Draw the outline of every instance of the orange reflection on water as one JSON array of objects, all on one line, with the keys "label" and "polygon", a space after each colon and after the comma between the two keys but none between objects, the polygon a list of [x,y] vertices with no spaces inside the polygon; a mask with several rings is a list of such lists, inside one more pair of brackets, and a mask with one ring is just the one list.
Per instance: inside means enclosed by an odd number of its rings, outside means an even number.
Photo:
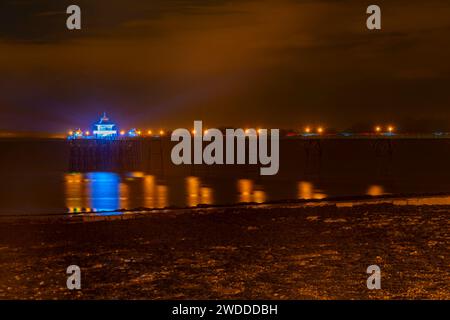
[{"label": "orange reflection on water", "polygon": [[144,207],[148,208],[152,208],[155,207],[156,200],[155,197],[155,187],[156,189],[155,181],[155,177],[151,175],[146,175],[143,180],[144,198]]},{"label": "orange reflection on water", "polygon": [[143,178],[144,205],[147,208],[162,208],[168,206],[168,190],[167,186],[157,184],[155,176],[151,175],[145,175]]},{"label": "orange reflection on water", "polygon": [[186,178],[186,183],[187,205],[190,206],[196,206],[199,204],[213,204],[213,189],[211,188],[201,186],[201,182],[199,178],[191,176]]},{"label": "orange reflection on water", "polygon": [[239,179],[237,183],[238,190],[239,194],[239,202],[251,202],[262,203],[266,201],[266,193],[262,190],[254,190],[254,183],[252,180],[248,179]]},{"label": "orange reflection on water", "polygon": [[156,189],[157,191],[157,207],[159,208],[163,208],[168,206],[168,187],[164,185],[157,185]]},{"label": "orange reflection on water", "polygon": [[136,171],[138,172],[130,172],[128,175],[129,177],[134,178],[143,178],[145,177],[145,173],[140,171]]},{"label": "orange reflection on water", "polygon": [[328,196],[320,190],[316,190],[311,182],[304,181],[300,181],[298,184],[298,198],[307,200],[314,199],[320,200],[325,198]]},{"label": "orange reflection on water", "polygon": [[128,209],[129,207],[129,199],[130,195],[129,186],[123,182],[119,184],[119,194],[120,200],[119,205],[121,209]]},{"label": "orange reflection on water", "polygon": [[251,198],[253,186],[253,182],[251,180],[247,179],[241,179],[238,181],[239,201],[240,202],[251,202]]},{"label": "orange reflection on water", "polygon": [[374,196],[380,196],[386,194],[384,189],[383,186],[379,185],[370,185],[366,193],[367,195]]},{"label": "orange reflection on water", "polygon": [[255,190],[253,194],[253,196],[254,202],[258,203],[262,203],[266,201],[266,193],[264,191],[260,190]]},{"label": "orange reflection on water", "polygon": [[79,173],[71,173],[65,175],[65,194],[66,206],[68,209],[69,213],[74,213],[86,210],[88,209],[86,193],[87,193],[86,183],[84,182],[84,178],[83,174]]}]

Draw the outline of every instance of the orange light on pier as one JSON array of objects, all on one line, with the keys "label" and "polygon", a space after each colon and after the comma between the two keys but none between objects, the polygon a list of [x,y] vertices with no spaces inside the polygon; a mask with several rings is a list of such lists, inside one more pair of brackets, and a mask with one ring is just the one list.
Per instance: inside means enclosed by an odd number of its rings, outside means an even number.
[{"label": "orange light on pier", "polygon": [[389,133],[391,133],[395,131],[395,128],[392,126],[388,126],[387,130],[388,130]]},{"label": "orange light on pier", "polygon": [[69,131],[68,133],[69,135],[73,135],[73,131]]},{"label": "orange light on pier", "polygon": [[88,132],[87,130],[85,133],[86,136],[89,136],[90,134],[89,130]]},{"label": "orange light on pier", "polygon": [[305,133],[311,133],[311,128],[310,127],[306,127],[304,130]]},{"label": "orange light on pier", "polygon": [[120,135],[123,135],[121,136],[125,135],[125,131],[121,130],[123,131],[120,131]]},{"label": "orange light on pier", "polygon": [[160,136],[164,136],[165,133],[164,130],[160,130],[159,133]]},{"label": "orange light on pier", "polygon": [[382,129],[380,126],[376,126],[375,128],[375,132],[380,133]]},{"label": "orange light on pier", "polygon": [[148,135],[152,135],[152,130],[148,130],[147,133]]},{"label": "orange light on pier", "polygon": [[317,129],[317,133],[322,134],[324,131],[323,127],[318,127]]},{"label": "orange light on pier", "polygon": [[137,133],[137,135],[141,135],[142,134],[141,130],[139,130],[135,133]]}]

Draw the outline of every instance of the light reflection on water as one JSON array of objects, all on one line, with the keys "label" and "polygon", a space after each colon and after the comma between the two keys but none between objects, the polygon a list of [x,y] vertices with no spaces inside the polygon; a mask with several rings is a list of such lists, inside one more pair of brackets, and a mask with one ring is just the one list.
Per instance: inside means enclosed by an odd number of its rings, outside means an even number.
[{"label": "light reflection on water", "polygon": [[321,191],[323,190],[315,189],[313,183],[305,181],[300,181],[298,184],[298,199],[303,199],[307,200],[314,199],[318,200],[326,198],[327,196],[326,194]]},{"label": "light reflection on water", "polygon": [[65,174],[65,194],[66,204],[69,212],[72,213],[82,211],[82,208],[88,208],[87,199],[88,193],[86,189],[87,185],[84,180],[83,174],[78,173]]},{"label": "light reflection on water", "polygon": [[374,196],[378,196],[385,195],[386,193],[383,186],[379,185],[370,185],[367,191],[367,195]]},{"label": "light reflection on water", "polygon": [[[92,172],[87,174],[77,173],[70,173],[65,175],[65,193],[66,203],[69,213],[86,212],[112,211],[120,209],[130,209],[138,207],[153,208],[164,208],[174,203],[170,203],[168,186],[157,182],[157,177],[139,172],[130,173],[124,176],[110,172]],[[214,194],[215,190],[210,186],[204,185],[200,177],[190,176],[185,178],[184,188],[185,200],[181,203],[175,199],[175,204],[183,206],[196,206],[202,204],[208,205],[215,204]],[[261,186],[256,184],[250,179],[237,179],[236,199],[230,199],[229,203],[238,202],[249,202],[262,203],[266,201],[267,197]]]},{"label": "light reflection on water", "polygon": [[154,176],[150,175],[145,175],[144,174],[142,184],[143,182],[144,204],[143,202],[144,207],[149,208],[162,208],[168,206],[168,190],[167,186],[157,184]]},{"label": "light reflection on water", "polygon": [[261,191],[261,186],[255,186],[253,180],[249,179],[239,179],[237,183],[239,199],[238,203],[239,202],[249,202],[262,203],[266,201],[266,194],[262,189]]},{"label": "light reflection on water", "polygon": [[[265,188],[269,188],[271,184],[257,183],[251,179],[236,179],[234,184],[223,184],[223,182],[217,182],[213,184],[206,184],[201,177],[193,176],[181,178],[174,182],[160,180],[155,176],[140,172],[134,172],[123,175],[110,172],[93,172],[85,174],[77,173],[70,173],[65,175],[65,202],[69,213],[112,211],[120,209],[132,209],[140,207],[151,208],[162,208],[170,206],[196,206],[202,204],[208,205],[215,204],[230,204],[240,202],[246,202],[263,203],[269,200],[297,199],[314,200],[326,199],[329,195],[309,181],[298,181],[296,185],[297,190],[290,190],[296,186],[283,183],[278,189],[284,189],[282,195],[278,194],[273,199]],[[388,194],[383,186],[378,184],[374,184],[367,187],[365,195],[378,196]],[[450,204],[450,198],[437,197],[433,200],[422,200],[416,203],[433,204]],[[410,199],[408,203],[414,203]]]},{"label": "light reflection on water", "polygon": [[67,174],[65,177],[66,204],[69,212],[74,213],[82,211],[111,211],[122,207],[122,205],[127,205],[127,200],[129,196],[126,184],[121,183],[121,178],[118,174],[107,172],[93,172],[88,174],[75,173]]},{"label": "light reflection on water", "polygon": [[120,209],[130,209],[135,207],[133,199],[134,195],[130,190],[135,186],[135,182],[138,181],[142,184],[142,188],[138,189],[143,195],[139,194],[137,198],[142,198],[143,202],[139,205],[149,208],[162,208],[168,206],[168,191],[167,186],[156,184],[154,176],[144,174],[139,172],[128,173],[123,179],[119,174],[110,172],[92,172],[87,174],[75,173],[70,173],[65,175],[65,189],[66,203],[69,213],[86,212],[112,211]]},{"label": "light reflection on water", "polygon": [[192,176],[190,176],[185,179],[186,181],[186,202],[187,206],[196,206],[200,204],[208,204],[206,205],[214,204],[213,197],[213,191],[211,187],[202,186],[200,178]]}]

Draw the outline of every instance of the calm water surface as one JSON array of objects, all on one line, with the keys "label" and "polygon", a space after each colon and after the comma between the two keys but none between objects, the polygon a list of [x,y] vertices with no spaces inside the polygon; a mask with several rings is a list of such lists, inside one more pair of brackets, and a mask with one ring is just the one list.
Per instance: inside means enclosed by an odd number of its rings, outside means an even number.
[{"label": "calm water surface", "polygon": [[[308,159],[304,149],[289,145],[281,148],[279,175],[272,177],[261,177],[258,170],[249,171],[244,168],[232,169],[213,167],[203,170],[186,170],[181,174],[171,169],[168,162],[164,163],[164,172],[151,169],[126,173],[108,172],[68,172],[69,150],[66,141],[48,140],[0,140],[0,215],[63,213],[111,211],[119,209],[152,208],[195,206],[201,204],[233,204],[241,202],[251,202],[262,203],[268,201],[294,199],[325,199],[329,197],[370,195],[450,193],[450,144],[446,141],[394,141],[392,159],[378,158],[371,141],[324,141],[322,158]],[[162,165],[157,163],[155,169]],[[170,148],[166,153],[170,156]]]}]

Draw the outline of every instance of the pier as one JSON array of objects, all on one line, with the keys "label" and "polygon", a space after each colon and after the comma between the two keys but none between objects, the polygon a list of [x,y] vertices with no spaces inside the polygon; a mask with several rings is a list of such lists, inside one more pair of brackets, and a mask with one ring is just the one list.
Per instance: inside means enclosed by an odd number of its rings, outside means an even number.
[{"label": "pier", "polygon": [[163,171],[164,158],[164,146],[168,141],[165,139],[158,139],[117,139],[113,140],[101,139],[89,139],[69,140],[70,149],[69,162],[69,170],[81,172],[94,171],[143,171],[152,170]]},{"label": "pier", "polygon": [[[370,135],[349,136],[335,135],[321,135],[319,136],[297,136],[281,137],[280,142],[280,171],[277,177],[290,176],[312,177],[310,178],[350,175],[372,175],[387,180],[393,172],[410,171],[412,175],[426,174],[430,170],[441,170],[443,174],[447,174],[450,161],[450,135],[394,135],[390,136]],[[107,171],[128,172],[137,171],[150,172],[161,176],[171,175],[226,176],[238,173],[242,175],[260,179],[259,174],[259,167],[254,165],[184,165],[176,166],[171,162],[170,155],[172,148],[176,142],[172,142],[168,136],[158,137],[120,138],[112,140],[98,139],[80,139],[68,140],[69,148],[69,171],[74,172]]]}]

